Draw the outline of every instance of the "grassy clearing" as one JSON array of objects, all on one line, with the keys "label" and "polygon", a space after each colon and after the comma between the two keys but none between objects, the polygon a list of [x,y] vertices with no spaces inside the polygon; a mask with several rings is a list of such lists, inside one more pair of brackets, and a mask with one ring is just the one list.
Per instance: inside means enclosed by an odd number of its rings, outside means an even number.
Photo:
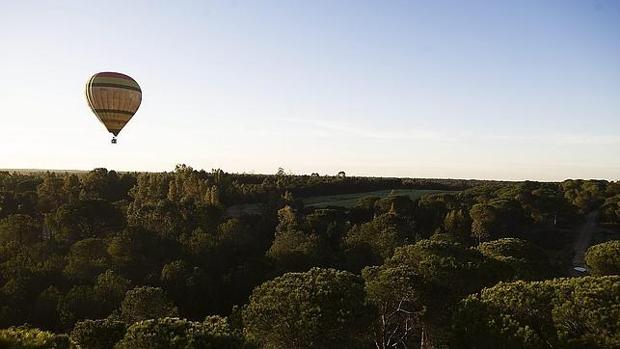
[{"label": "grassy clearing", "polygon": [[394,190],[386,190],[347,194],[334,195],[318,196],[303,198],[304,205],[310,207],[320,207],[335,206],[348,208],[356,206],[360,199],[366,197],[371,197],[373,196],[383,198],[392,194],[394,195],[409,196],[413,201],[426,194],[442,193],[447,191],[441,190],[428,190],[406,189],[396,189]]},{"label": "grassy clearing", "polygon": [[[392,194],[395,195],[409,196],[413,200],[414,200],[426,194],[443,193],[449,191],[441,190],[428,190],[406,189],[396,189],[394,190],[386,190],[346,194],[307,197],[302,199],[305,206],[319,208],[331,206],[350,208],[356,206],[358,202],[361,198],[373,196],[383,198]],[[236,205],[226,208],[226,216],[237,217],[246,214],[261,214],[261,204],[253,203],[255,204],[248,204]]]}]

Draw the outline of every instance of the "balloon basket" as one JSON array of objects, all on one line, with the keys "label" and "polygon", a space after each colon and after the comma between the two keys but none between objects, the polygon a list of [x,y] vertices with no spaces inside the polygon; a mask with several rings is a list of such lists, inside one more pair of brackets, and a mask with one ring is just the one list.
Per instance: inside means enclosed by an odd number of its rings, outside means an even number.
[{"label": "balloon basket", "polygon": [[112,144],[117,144],[117,140],[114,136],[111,141]]}]

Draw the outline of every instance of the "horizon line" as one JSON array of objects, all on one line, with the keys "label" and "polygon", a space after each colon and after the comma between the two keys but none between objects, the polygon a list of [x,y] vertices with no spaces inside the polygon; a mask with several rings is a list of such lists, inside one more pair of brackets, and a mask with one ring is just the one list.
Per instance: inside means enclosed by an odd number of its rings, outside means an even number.
[{"label": "horizon line", "polygon": [[[598,178],[565,178],[561,180],[520,179],[475,178],[453,177],[425,177],[403,176],[391,176],[387,175],[383,176],[356,174],[348,175],[347,173],[346,177],[353,178],[384,178],[403,179],[454,180],[475,181],[498,182],[512,182],[516,183],[530,181],[530,182],[553,183],[560,183],[569,180],[600,180],[610,182],[615,182],[620,181],[620,179]],[[0,172],[32,174],[49,172],[58,173],[86,173],[98,169],[103,168],[109,171],[114,171],[118,173],[173,173],[174,169],[169,171],[167,170],[147,170],[111,169],[104,167],[95,167],[91,169],[41,168],[0,168]],[[270,176],[275,176],[277,173],[239,172],[229,171],[219,168],[213,168],[210,170],[221,170],[228,174],[243,175]],[[286,176],[310,176],[314,173],[319,172],[305,173],[295,173],[287,172]],[[337,174],[319,174],[320,177],[337,177]],[[192,166],[186,165],[197,171],[208,171],[203,168],[195,168]]]}]

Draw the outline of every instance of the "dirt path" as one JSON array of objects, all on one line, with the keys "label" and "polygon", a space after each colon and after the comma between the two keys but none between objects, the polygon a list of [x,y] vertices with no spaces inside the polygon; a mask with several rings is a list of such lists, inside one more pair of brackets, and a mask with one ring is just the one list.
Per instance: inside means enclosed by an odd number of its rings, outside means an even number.
[{"label": "dirt path", "polygon": [[[574,256],[572,262],[572,268],[577,267],[585,267],[584,259],[586,251],[590,245],[593,235],[597,227],[598,213],[599,212],[595,211],[590,213],[586,216],[586,220],[582,226],[580,227],[579,234],[573,245],[574,252]],[[581,275],[583,274],[578,272],[571,268],[571,275]]]}]

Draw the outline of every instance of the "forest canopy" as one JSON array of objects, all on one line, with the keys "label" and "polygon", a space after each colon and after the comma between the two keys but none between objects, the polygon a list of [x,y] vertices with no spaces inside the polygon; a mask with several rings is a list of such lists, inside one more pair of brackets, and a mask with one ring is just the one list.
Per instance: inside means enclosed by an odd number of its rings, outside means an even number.
[{"label": "forest canopy", "polygon": [[[609,230],[618,232],[620,184],[596,180],[569,180],[562,182],[519,182],[305,175],[298,176],[279,171],[274,175],[229,174],[221,170],[203,171],[179,164],[172,173],[123,173],[101,169],[80,173],[0,173],[0,347],[39,348],[245,348],[395,348],[414,347],[494,348],[501,347],[618,348],[620,290],[618,241],[603,242],[588,249],[585,259],[590,276],[574,277],[572,244],[581,225],[593,212]],[[386,196],[362,195],[352,206],[304,205],[307,198],[384,191]],[[434,190],[416,197],[401,194],[405,190]]]}]

